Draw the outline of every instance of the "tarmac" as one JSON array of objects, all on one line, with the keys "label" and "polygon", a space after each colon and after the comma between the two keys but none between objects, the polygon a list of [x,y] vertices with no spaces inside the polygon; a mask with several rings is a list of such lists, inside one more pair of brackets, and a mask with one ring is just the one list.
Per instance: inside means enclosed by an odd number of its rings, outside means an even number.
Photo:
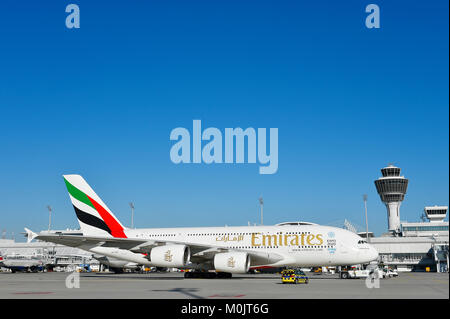
[{"label": "tarmac", "polygon": [[366,285],[366,279],[339,279],[338,275],[306,273],[310,279],[308,284],[282,284],[279,274],[263,274],[233,275],[233,279],[184,279],[183,273],[151,273],[147,274],[129,273],[120,274],[106,273],[63,273],[59,272],[31,273],[14,273],[2,272],[0,276],[0,299],[129,299],[229,299],[233,300],[252,299],[449,299],[449,273],[400,273],[398,277],[380,280],[378,289],[376,283],[369,284],[370,288]]}]

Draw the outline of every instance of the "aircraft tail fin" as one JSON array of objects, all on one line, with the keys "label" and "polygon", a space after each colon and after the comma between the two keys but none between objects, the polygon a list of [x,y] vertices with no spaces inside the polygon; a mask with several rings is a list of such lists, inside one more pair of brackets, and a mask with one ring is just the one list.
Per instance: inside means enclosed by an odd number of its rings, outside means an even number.
[{"label": "aircraft tail fin", "polygon": [[124,232],[125,228],[104,203],[100,198],[88,184],[81,175],[63,175],[66,186],[83,234],[87,236],[93,236],[97,235],[102,236],[110,236],[118,238],[127,238]]},{"label": "aircraft tail fin", "polygon": [[38,235],[29,229],[28,228],[24,228],[26,232],[27,236],[27,243],[30,243],[33,239],[37,237]]}]

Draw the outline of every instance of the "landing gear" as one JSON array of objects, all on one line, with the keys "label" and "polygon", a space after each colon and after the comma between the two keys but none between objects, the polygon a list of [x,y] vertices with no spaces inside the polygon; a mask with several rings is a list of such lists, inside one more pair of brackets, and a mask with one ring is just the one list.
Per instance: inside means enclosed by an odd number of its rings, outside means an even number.
[{"label": "landing gear", "polygon": [[211,279],[216,277],[216,274],[211,272],[204,272],[198,271],[194,271],[192,272],[185,272],[184,274],[184,278],[206,278]]},{"label": "landing gear", "polygon": [[116,274],[122,274],[124,272],[123,268],[111,267],[109,269]]},{"label": "landing gear", "polygon": [[225,279],[229,279],[232,278],[232,274],[231,273],[219,272],[217,274],[217,278]]},{"label": "landing gear", "polygon": [[192,272],[185,272],[184,274],[184,278],[197,278],[208,279],[221,278],[219,279],[226,278],[231,278],[232,276],[232,274],[231,273],[227,273],[219,272],[218,273],[214,272],[209,272],[203,271],[205,272],[199,271],[194,271]]}]

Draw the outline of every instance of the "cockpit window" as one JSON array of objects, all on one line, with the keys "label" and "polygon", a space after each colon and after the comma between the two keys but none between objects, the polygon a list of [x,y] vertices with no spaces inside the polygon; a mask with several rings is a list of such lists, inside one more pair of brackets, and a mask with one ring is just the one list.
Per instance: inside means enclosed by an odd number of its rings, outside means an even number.
[{"label": "cockpit window", "polygon": [[364,244],[367,242],[364,240],[360,240],[359,239],[358,244]]}]

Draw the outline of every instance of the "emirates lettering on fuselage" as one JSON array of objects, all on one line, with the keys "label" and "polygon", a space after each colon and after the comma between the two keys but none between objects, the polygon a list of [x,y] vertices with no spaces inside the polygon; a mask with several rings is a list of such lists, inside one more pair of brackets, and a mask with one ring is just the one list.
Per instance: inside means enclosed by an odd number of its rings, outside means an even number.
[{"label": "emirates lettering on fuselage", "polygon": [[301,235],[293,234],[284,234],[263,235],[260,233],[253,233],[251,239],[251,244],[253,247],[264,246],[293,246],[306,245],[310,246],[321,245],[323,244],[323,234],[299,234]]},{"label": "emirates lettering on fuselage", "polygon": [[217,236],[216,241],[220,241],[227,242],[232,241],[239,242],[244,240],[244,235],[232,236],[231,238],[230,235],[224,235],[219,237],[218,238]]},{"label": "emirates lettering on fuselage", "polygon": [[[251,238],[251,247],[289,246],[318,246],[324,244],[323,235],[321,234],[272,234],[252,233]],[[235,241],[236,242],[240,242],[244,240],[244,235],[235,236],[230,238],[229,234],[224,236],[218,237],[217,236],[216,241],[229,242]]]}]

